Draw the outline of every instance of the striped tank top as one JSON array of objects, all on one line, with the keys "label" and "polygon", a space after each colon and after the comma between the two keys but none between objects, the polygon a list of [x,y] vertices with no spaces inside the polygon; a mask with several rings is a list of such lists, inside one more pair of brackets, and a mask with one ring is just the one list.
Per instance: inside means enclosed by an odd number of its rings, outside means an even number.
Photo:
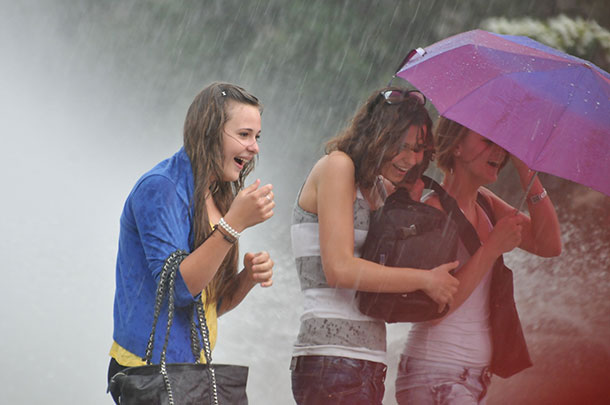
[{"label": "striped tank top", "polygon": [[[300,330],[293,348],[293,356],[304,356],[308,355],[348,357],[363,360],[385,363],[386,345],[386,328],[384,322],[364,315],[358,310],[355,299],[356,290],[330,287],[327,283],[320,256],[319,229],[317,215],[304,210],[298,206],[298,196],[293,212],[291,231],[292,247],[301,288],[304,296],[304,310],[301,317]],[[358,188],[354,208],[354,255],[359,258],[369,227],[370,207]]]}]

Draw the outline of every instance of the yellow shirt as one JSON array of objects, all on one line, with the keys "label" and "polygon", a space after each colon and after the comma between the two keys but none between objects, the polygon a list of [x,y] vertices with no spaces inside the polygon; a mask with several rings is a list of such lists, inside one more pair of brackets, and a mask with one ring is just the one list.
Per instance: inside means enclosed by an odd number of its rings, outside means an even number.
[{"label": "yellow shirt", "polygon": [[[123,366],[130,367],[145,365],[145,361],[140,357],[130,352],[122,347],[117,343],[113,342],[109,355],[116,360],[116,362]],[[210,347],[211,351],[214,348],[217,336],[217,302],[206,303],[206,294],[204,290],[201,295],[202,302],[204,303],[205,313],[206,320],[209,332]],[[200,363],[206,363],[204,351],[202,349],[200,356]]]}]

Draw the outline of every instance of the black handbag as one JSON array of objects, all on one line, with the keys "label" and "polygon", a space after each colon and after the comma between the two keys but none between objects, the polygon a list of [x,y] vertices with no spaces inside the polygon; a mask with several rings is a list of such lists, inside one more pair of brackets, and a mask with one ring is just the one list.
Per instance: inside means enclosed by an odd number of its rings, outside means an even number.
[{"label": "black handbag", "polygon": [[[424,269],[431,269],[456,259],[458,243],[458,229],[451,216],[431,206],[411,199],[407,189],[399,188],[386,199],[383,207],[372,213],[368,233],[363,248],[362,258],[392,267],[406,267]],[[400,322],[420,322],[442,317],[449,309],[447,305],[442,312],[438,312],[438,304],[421,290],[408,293],[384,293],[357,291],[358,308],[362,313],[389,323]],[[443,205],[448,196],[439,184],[427,176],[422,176],[426,188],[436,190]]]},{"label": "black handbag", "polygon": [[[195,359],[195,363],[166,363],[166,354],[174,312],[174,288],[176,275],[179,265],[189,253],[179,250],[170,255],[164,264],[156,294],[154,318],[145,356],[146,365],[127,368],[115,374],[110,381],[108,390],[120,398],[120,405],[158,405],[223,404],[235,404],[244,405],[248,403],[246,389],[248,370],[247,366],[212,364],[209,334],[205,318],[203,303],[199,300],[193,304],[191,320],[191,349]],[[155,365],[151,364],[157,323],[161,308],[167,296],[168,306],[168,318],[164,344],[161,354],[160,364]],[[207,364],[199,364],[201,349],[199,333],[203,342],[203,348]],[[194,322],[194,312],[196,312],[198,322]]]}]

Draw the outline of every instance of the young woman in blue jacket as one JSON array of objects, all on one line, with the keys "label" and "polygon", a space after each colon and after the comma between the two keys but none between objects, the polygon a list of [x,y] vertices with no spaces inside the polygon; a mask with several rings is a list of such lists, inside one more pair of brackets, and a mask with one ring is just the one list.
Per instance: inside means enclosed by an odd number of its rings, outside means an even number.
[{"label": "young woman in blue jacket", "polygon": [[[116,266],[116,288],[114,304],[114,329],[108,378],[126,367],[142,365],[152,325],[155,295],[161,270],[166,259],[176,250],[184,250],[190,253],[180,265],[175,287],[176,307],[166,362],[193,362],[190,342],[190,304],[197,300],[203,300],[212,348],[216,340],[217,317],[237,306],[256,284],[266,287],[271,286],[273,262],[267,252],[245,253],[243,269],[238,272],[238,238],[244,230],[271,218],[274,206],[272,184],[261,185],[260,179],[244,188],[245,177],[252,171],[259,149],[262,107],[257,98],[240,87],[226,83],[212,83],[196,96],[187,113],[184,126],[184,146],[171,157],[161,162],[140,178],[127,198],[120,221],[119,245]],[[166,308],[161,314],[157,326],[157,336],[164,336],[168,313]],[[162,344],[154,347],[153,363],[158,363]],[[206,362],[202,351],[201,361]]]}]

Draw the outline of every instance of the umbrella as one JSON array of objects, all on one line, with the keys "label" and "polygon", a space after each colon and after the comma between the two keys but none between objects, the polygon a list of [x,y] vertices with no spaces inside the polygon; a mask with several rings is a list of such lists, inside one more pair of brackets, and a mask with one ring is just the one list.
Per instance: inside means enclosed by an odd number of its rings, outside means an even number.
[{"label": "umbrella", "polygon": [[409,53],[396,75],[408,81],[429,98],[440,114],[461,124],[490,139],[525,162],[531,169],[552,174],[574,181],[610,195],[610,75],[588,61],[569,55],[525,37],[502,35],[479,30],[474,30],[450,37],[423,49],[419,48]]}]

